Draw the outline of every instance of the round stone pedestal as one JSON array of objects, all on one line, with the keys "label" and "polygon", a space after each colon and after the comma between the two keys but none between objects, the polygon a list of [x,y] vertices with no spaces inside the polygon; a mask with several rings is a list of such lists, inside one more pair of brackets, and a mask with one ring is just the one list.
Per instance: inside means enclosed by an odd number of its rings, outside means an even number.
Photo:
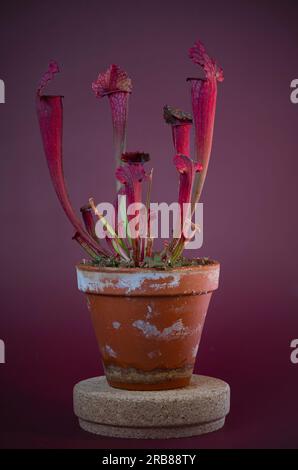
[{"label": "round stone pedestal", "polygon": [[227,383],[218,379],[200,375],[193,375],[190,385],[184,388],[164,391],[132,391],[122,390],[110,387],[104,377],[96,377],[79,382],[74,388],[74,411],[79,420],[80,426],[86,431],[104,436],[141,439],[162,439],[194,436],[218,430],[223,426],[230,407],[230,389]]}]

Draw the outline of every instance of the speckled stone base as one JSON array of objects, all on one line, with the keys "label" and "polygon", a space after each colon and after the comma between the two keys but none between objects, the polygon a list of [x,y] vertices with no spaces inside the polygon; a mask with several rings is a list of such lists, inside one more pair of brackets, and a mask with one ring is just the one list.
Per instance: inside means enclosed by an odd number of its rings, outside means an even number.
[{"label": "speckled stone base", "polygon": [[86,431],[104,436],[143,439],[162,439],[194,436],[218,430],[223,426],[230,407],[230,389],[228,384],[222,380],[200,375],[193,375],[190,386],[184,388],[164,391],[130,391],[111,388],[104,377],[91,378],[78,383],[74,388],[74,411],[79,420],[80,426]]}]

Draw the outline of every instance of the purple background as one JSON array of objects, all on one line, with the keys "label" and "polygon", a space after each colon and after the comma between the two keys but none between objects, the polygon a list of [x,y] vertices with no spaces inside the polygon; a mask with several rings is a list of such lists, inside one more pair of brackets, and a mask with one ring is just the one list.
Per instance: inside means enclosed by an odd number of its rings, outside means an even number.
[{"label": "purple background", "polygon": [[[145,2],[49,1],[11,1],[1,6],[0,27],[0,76],[6,83],[6,104],[0,106],[1,222],[1,303],[0,336],[6,343],[6,365],[0,365],[0,447],[190,448],[297,447],[298,437],[297,421],[298,366],[290,363],[290,341],[298,336],[297,302],[298,298],[297,260],[297,130],[298,108],[289,101],[291,80],[298,77],[298,9],[295,1],[171,1]],[[198,438],[154,442],[98,438],[81,431],[72,412],[72,387],[79,380],[100,374],[100,361],[84,297],[77,291],[74,265],[81,257],[80,249],[71,240],[72,230],[61,209],[51,186],[41,144],[35,113],[34,93],[37,82],[49,59],[56,58],[63,72],[48,89],[65,95],[64,137],[65,171],[73,204],[77,209],[92,195],[98,200],[113,200],[114,188],[110,114],[107,101],[96,101],[90,89],[90,82],[113,61],[128,71],[133,80],[134,90],[130,103],[128,150],[140,149],[150,152],[155,170],[153,200],[174,201],[177,193],[177,177],[171,161],[173,154],[169,130],[161,119],[162,106],[167,103],[190,110],[189,88],[184,78],[197,72],[186,56],[188,49],[199,37],[224,68],[225,81],[220,85],[212,160],[204,192],[204,245],[198,254],[219,259],[222,265],[220,288],[212,300],[197,361],[197,371],[228,380],[232,390],[231,411],[224,430]]]}]

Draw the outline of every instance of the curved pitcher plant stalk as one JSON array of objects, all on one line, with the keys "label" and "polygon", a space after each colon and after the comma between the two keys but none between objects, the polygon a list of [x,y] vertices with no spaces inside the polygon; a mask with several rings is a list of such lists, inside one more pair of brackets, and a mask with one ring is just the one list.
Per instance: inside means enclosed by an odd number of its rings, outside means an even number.
[{"label": "curved pitcher plant stalk", "polygon": [[218,66],[215,60],[208,55],[202,43],[198,40],[189,51],[189,56],[193,63],[202,67],[205,73],[205,78],[188,78],[187,80],[191,82],[191,89],[192,105],[195,128],[195,160],[202,164],[203,169],[196,179],[194,187],[192,201],[193,205],[199,201],[201,195],[207,172],[211,153],[214,125],[217,96],[217,82],[222,82],[224,77],[222,68]]},{"label": "curved pitcher plant stalk", "polygon": [[[51,96],[43,94],[44,88],[59,70],[58,64],[54,61],[50,62],[48,70],[42,77],[37,90],[37,112],[44,149],[52,182],[59,200],[75,231],[73,239],[78,242],[95,264],[100,263],[105,266],[166,267],[176,265],[182,258],[184,248],[198,228],[192,221],[195,205],[200,199],[208,168],[212,144],[217,96],[217,82],[223,81],[223,71],[207,53],[202,43],[198,40],[189,51],[189,56],[193,63],[200,66],[204,70],[205,78],[188,78],[191,84],[192,115],[177,108],[167,105],[163,109],[164,120],[171,126],[172,139],[175,152],[173,162],[179,174],[179,187],[178,202],[180,206],[179,236],[163,242],[164,248],[159,252],[153,252],[153,240],[150,233],[150,223],[156,215],[150,209],[153,170],[145,171],[145,165],[150,159],[149,154],[142,152],[126,152],[126,139],[129,97],[132,91],[132,83],[127,73],[114,63],[92,83],[92,88],[97,98],[109,97],[112,118],[114,153],[116,164],[116,177],[117,189],[114,224],[101,213],[91,196],[88,203],[81,207],[82,224],[71,204],[66,187],[63,170],[62,140],[63,126],[63,109],[62,96]],[[144,188],[146,182],[145,202],[133,217],[127,210],[131,204],[142,203]],[[142,210],[145,209],[146,235],[140,230],[138,221]],[[194,154],[193,160],[191,153],[191,132],[193,124],[195,137]],[[101,224],[104,231],[103,240],[96,230],[96,224]],[[184,204],[191,205],[191,210],[185,215]],[[132,236],[130,222],[134,222],[135,236]],[[185,225],[192,230],[185,233]]]},{"label": "curved pitcher plant stalk", "polygon": [[93,259],[100,254],[106,255],[105,251],[92,237],[83,227],[72,207],[65,184],[63,168],[62,143],[63,125],[63,109],[62,96],[56,96],[44,95],[43,91],[48,82],[52,80],[55,74],[59,72],[58,64],[53,60],[49,65],[48,70],[43,76],[38,87],[36,96],[38,117],[43,144],[49,170],[53,185],[59,200],[66,214],[76,231],[76,239],[84,248],[88,247],[88,254],[94,253]]}]

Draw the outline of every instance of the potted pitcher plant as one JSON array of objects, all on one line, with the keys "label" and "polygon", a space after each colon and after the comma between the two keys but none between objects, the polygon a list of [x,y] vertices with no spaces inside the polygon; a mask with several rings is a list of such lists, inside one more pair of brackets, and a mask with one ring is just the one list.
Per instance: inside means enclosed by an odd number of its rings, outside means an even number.
[{"label": "potted pitcher plant", "polygon": [[[183,254],[184,249],[199,228],[192,220],[195,208],[200,199],[207,171],[211,151],[217,95],[217,82],[223,80],[223,71],[207,53],[202,43],[197,41],[189,52],[190,59],[204,70],[204,77],[187,79],[190,83],[192,107],[192,115],[170,106],[164,106],[164,119],[170,127],[174,149],[173,162],[177,170],[179,183],[178,202],[181,209],[178,223],[179,231],[174,233],[172,239],[166,240],[162,249],[158,251],[154,250],[154,238],[149,230],[156,215],[150,208],[153,173],[148,169],[150,158],[146,152],[126,150],[126,132],[129,100],[133,85],[127,73],[113,64],[93,82],[92,88],[97,98],[108,97],[112,115],[114,151],[116,163],[117,192],[113,220],[103,213],[92,197],[81,208],[81,218],[75,213],[68,196],[63,171],[62,141],[63,113],[62,96],[48,96],[43,93],[45,86],[59,70],[57,63],[52,61],[37,90],[37,112],[44,149],[52,182],[59,200],[74,229],[74,238],[89,257],[76,266],[79,290],[85,294],[104,366],[106,377],[111,386],[131,390],[158,390],[185,387],[190,381],[209,303],[213,291],[218,287],[220,263],[206,258],[186,258]],[[190,140],[192,126],[195,134],[194,156],[190,151]],[[186,216],[182,210],[186,204],[190,209]],[[138,207],[134,214],[131,207]]]}]

